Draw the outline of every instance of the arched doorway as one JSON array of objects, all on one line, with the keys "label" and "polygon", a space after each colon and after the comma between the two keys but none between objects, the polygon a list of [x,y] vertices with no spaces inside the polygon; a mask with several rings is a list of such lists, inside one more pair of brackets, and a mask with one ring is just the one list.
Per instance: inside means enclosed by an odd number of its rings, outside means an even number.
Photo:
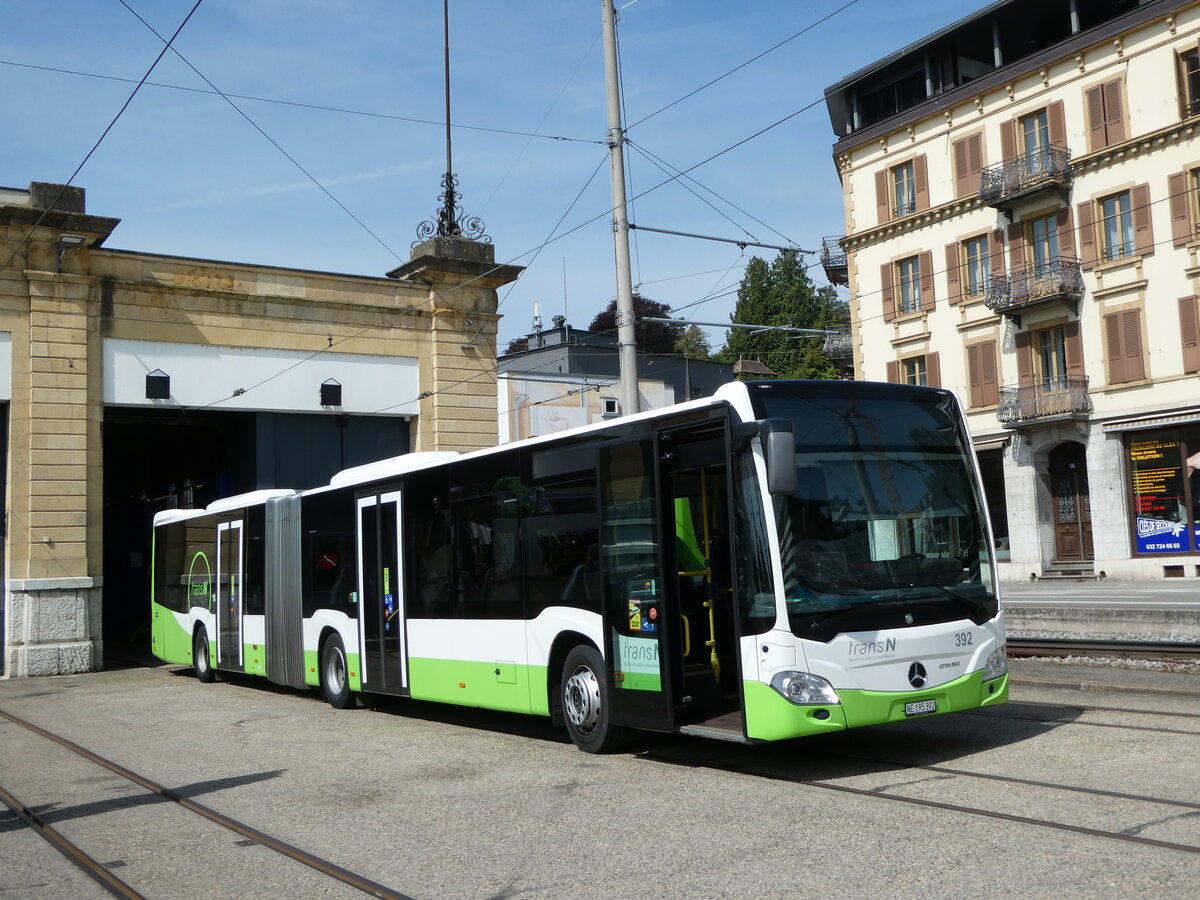
[{"label": "arched doorway", "polygon": [[1054,522],[1056,557],[1058,561],[1071,561],[1092,560],[1094,556],[1092,540],[1091,513],[1085,447],[1077,442],[1069,441],[1056,446],[1049,454],[1049,472],[1053,505],[1052,516]]}]

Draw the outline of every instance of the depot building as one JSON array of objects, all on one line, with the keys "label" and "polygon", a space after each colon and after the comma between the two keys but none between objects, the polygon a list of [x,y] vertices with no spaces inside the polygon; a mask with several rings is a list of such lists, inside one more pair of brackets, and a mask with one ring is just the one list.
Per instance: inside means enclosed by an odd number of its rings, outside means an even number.
[{"label": "depot building", "polygon": [[148,645],[150,526],[155,511],[171,508],[200,508],[221,497],[269,487],[312,488],[344,468],[416,450],[475,450],[498,442],[495,380],[496,288],[517,278],[520,267],[496,264],[491,244],[441,236],[414,247],[411,261],[378,278],[158,255],[106,247],[120,219],[87,214],[84,189],[35,182],[24,189],[0,188],[0,455],[0,490],[6,514],[0,574],[0,677],[77,673],[102,667],[105,648]]}]

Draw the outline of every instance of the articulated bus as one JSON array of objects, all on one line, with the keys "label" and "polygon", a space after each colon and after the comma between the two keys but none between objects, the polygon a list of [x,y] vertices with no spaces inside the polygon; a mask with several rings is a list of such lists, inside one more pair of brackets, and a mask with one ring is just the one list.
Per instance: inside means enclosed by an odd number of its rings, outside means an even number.
[{"label": "articulated bus", "polygon": [[222,499],[201,510],[170,510],[155,516],[152,591],[152,652],[167,662],[191,665],[202,683],[222,672],[258,674],[283,685],[319,688],[338,709],[357,703],[361,694],[388,695],[548,716],[585,752],[610,751],[629,728],[684,733],[746,743],[784,739],[1003,703],[1008,686],[1005,640],[986,508],[963,414],[953,393],[885,383],[833,382],[734,382],[709,398],[471,453],[414,453],[340,472],[326,486],[300,492],[273,489]]}]

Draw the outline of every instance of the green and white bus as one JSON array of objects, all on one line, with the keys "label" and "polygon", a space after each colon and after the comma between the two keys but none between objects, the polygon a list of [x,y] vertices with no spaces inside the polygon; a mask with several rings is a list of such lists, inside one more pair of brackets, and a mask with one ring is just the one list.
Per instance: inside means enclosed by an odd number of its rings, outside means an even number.
[{"label": "green and white bus", "polygon": [[204,683],[223,671],[261,675],[282,685],[319,687],[334,707],[352,706],[363,692],[549,716],[586,752],[608,751],[628,728],[692,734],[740,742],[771,741],[1002,703],[1008,683],[1003,621],[985,504],[962,410],[948,391],[887,384],[836,381],[733,383],[712,397],[472,453],[414,453],[341,472],[326,486],[304,491],[270,490],[222,499],[201,510],[171,510],[155,515],[151,647],[166,662],[191,665]]}]

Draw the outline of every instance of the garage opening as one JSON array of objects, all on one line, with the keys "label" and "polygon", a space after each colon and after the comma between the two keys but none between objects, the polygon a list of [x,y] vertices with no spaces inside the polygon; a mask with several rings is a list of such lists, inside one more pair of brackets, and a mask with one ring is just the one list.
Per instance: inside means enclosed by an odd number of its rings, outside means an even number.
[{"label": "garage opening", "polygon": [[175,508],[203,508],[214,500],[258,489],[275,488],[305,489],[326,483],[339,470],[409,452],[409,425],[405,419],[367,416],[180,410],[154,410],[108,407],[103,421],[104,473],[102,624],[106,668],[144,657],[149,653],[150,532],[153,516],[158,511]]}]

